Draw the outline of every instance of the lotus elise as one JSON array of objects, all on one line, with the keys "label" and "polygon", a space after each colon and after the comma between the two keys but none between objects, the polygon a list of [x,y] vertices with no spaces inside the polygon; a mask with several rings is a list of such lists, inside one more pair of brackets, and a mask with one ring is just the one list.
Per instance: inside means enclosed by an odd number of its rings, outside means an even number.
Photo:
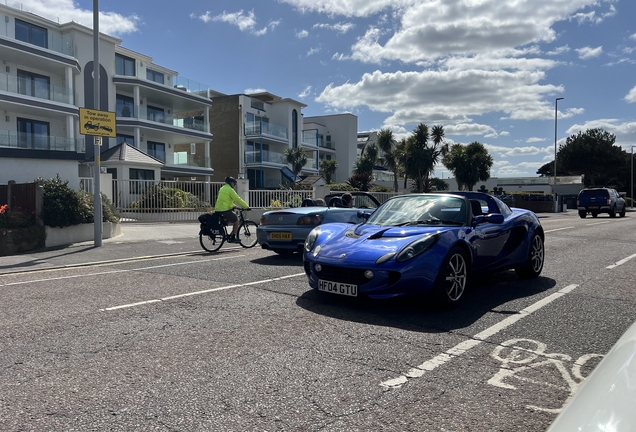
[{"label": "lotus elise", "polygon": [[540,275],[544,262],[544,233],[538,218],[532,211],[510,207],[494,196],[478,192],[456,192],[450,193],[409,194],[392,198],[379,207],[365,222],[354,225],[343,223],[331,223],[318,226],[309,233],[304,244],[304,268],[312,288],[323,292],[355,297],[388,298],[404,295],[431,295],[443,307],[454,307],[460,303],[472,277],[482,273],[513,269],[523,278],[534,278]]}]

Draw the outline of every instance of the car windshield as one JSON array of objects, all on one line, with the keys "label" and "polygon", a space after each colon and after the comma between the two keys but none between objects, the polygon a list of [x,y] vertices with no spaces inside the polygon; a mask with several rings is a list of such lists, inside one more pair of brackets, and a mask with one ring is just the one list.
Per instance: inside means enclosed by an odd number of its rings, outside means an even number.
[{"label": "car windshield", "polygon": [[377,209],[370,217],[367,223],[376,225],[385,226],[452,225],[462,225],[466,222],[467,214],[467,208],[465,200],[455,197],[451,197],[440,195],[415,195],[399,197],[389,200]]}]

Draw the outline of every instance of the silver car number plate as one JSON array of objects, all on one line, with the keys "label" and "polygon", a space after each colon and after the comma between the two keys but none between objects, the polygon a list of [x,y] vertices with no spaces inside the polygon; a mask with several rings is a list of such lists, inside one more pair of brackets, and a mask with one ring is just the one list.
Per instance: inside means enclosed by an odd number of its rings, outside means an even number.
[{"label": "silver car number plate", "polygon": [[323,280],[319,280],[318,289],[321,291],[355,297],[357,296],[357,285],[348,284],[329,281]]}]

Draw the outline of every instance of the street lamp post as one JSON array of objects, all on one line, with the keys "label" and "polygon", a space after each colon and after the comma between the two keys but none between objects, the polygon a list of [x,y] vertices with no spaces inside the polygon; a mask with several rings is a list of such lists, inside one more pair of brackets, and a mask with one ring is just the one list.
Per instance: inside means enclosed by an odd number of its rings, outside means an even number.
[{"label": "street lamp post", "polygon": [[555,134],[554,149],[555,147],[554,154],[554,181],[553,185],[554,189],[555,209],[555,213],[558,212],[558,204],[556,190],[556,182],[557,160],[557,130],[558,108],[558,101],[565,99],[562,97],[555,99]]},{"label": "street lamp post", "polygon": [[634,147],[636,147],[636,146],[632,146],[632,175],[631,179],[632,191],[632,210],[634,210]]}]

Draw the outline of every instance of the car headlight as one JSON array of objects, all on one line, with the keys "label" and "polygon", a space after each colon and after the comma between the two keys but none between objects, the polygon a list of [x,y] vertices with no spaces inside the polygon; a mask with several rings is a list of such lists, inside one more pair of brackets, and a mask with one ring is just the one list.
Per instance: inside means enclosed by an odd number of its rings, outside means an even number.
[{"label": "car headlight", "polygon": [[404,248],[396,257],[396,261],[401,262],[408,260],[417,256],[423,253],[428,250],[439,240],[440,236],[438,233],[433,235],[429,235],[418,239],[414,241]]},{"label": "car headlight", "polygon": [[306,238],[304,245],[304,249],[308,252],[312,250],[314,246],[317,239],[321,232],[321,228],[319,227],[315,227],[309,234]]}]

